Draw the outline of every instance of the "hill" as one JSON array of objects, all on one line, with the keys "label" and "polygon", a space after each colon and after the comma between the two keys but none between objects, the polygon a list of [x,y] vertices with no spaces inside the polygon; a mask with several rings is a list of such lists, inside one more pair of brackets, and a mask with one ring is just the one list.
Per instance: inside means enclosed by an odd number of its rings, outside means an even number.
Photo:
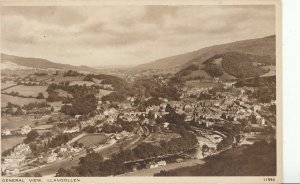
[{"label": "hill", "polygon": [[79,66],[74,66],[67,64],[63,64],[52,62],[48,60],[39,58],[32,58],[22,57],[4,54],[5,53],[1,53],[1,61],[2,69],[27,69],[31,68],[46,69],[50,69],[69,70],[75,70],[79,71],[92,72],[97,70],[92,68],[83,65]]},{"label": "hill", "polygon": [[276,143],[277,142],[273,141],[269,143],[265,142],[257,142],[250,146],[243,146],[234,148],[220,153],[220,154],[205,158],[204,161],[207,162],[203,165],[197,165],[158,173],[156,176],[276,176]]},{"label": "hill", "polygon": [[218,77],[225,80],[237,78],[243,78],[256,77],[264,75],[268,73],[272,70],[275,70],[275,59],[269,55],[263,56],[242,53],[240,52],[228,52],[221,54],[217,54],[208,59],[203,62],[203,60],[197,58],[186,64],[187,66],[176,73],[176,76],[186,80],[198,79],[203,78],[207,78]]},{"label": "hill", "polygon": [[260,56],[268,56],[274,59],[275,57],[275,47],[276,49],[275,35],[267,37],[240,41],[224,44],[212,46],[200,49],[195,51],[182,54],[161,59],[144,64],[138,66],[132,69],[136,70],[134,71],[156,70],[163,72],[176,73],[181,69],[186,67],[187,65],[193,63],[196,59],[199,64],[204,62],[208,59],[218,54],[223,54],[229,52],[237,52],[246,54],[250,54]]}]

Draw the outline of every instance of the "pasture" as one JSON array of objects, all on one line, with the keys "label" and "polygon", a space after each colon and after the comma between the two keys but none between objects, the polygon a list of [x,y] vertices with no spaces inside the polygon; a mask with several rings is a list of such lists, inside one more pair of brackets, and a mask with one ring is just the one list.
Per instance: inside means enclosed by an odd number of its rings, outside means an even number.
[{"label": "pasture", "polygon": [[36,121],[31,118],[31,117],[24,115],[20,116],[5,116],[1,117],[1,128],[4,129],[14,130],[18,129],[23,126],[25,125],[29,125],[33,126]]},{"label": "pasture", "polygon": [[207,88],[219,86],[220,84],[216,82],[210,81],[212,82],[208,81],[194,80],[190,81],[188,81],[186,82],[186,86],[189,88]]},{"label": "pasture", "polygon": [[2,89],[12,86],[17,84],[13,82],[12,82],[9,82],[5,83],[1,83],[1,89]]},{"label": "pasture", "polygon": [[14,87],[13,87],[6,90],[3,92],[9,93],[13,92],[17,92],[21,95],[27,97],[37,97],[40,92],[43,93],[44,97],[46,98],[48,97],[48,93],[46,92],[47,86],[29,86],[19,85]]},{"label": "pasture", "polygon": [[25,98],[19,97],[3,94],[1,94],[1,107],[6,107],[8,102],[10,102],[14,104],[20,105],[22,106],[26,104],[37,102],[37,103],[46,102],[46,100],[44,99],[29,98]]},{"label": "pasture", "polygon": [[84,144],[84,146],[89,147],[95,145],[104,143],[104,142],[106,138],[106,136],[101,134],[90,134],[88,135],[87,135],[84,137],[78,140],[77,142],[80,143]]},{"label": "pasture", "polygon": [[82,81],[84,78],[84,76],[80,76],[72,77],[70,76],[64,77],[61,75],[56,76],[54,77],[54,81],[50,82],[52,83],[56,83],[57,84],[61,82],[65,82],[70,81],[68,82],[75,81]]},{"label": "pasture", "polygon": [[102,98],[102,97],[107,95],[111,93],[112,91],[113,93],[113,91],[102,89],[100,89],[98,94],[96,95],[98,98]]},{"label": "pasture", "polygon": [[58,96],[64,97],[68,97],[73,98],[73,95],[69,93],[68,92],[61,89],[57,89],[54,91],[58,93]]}]

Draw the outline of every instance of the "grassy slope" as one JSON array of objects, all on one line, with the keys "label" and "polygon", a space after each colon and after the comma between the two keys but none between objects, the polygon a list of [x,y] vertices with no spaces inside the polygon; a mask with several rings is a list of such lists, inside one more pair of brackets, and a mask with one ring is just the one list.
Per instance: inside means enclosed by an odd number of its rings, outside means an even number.
[{"label": "grassy slope", "polygon": [[199,165],[191,167],[185,168],[181,168],[176,170],[170,171],[170,175],[180,176],[184,175],[185,176],[272,176],[276,175],[276,148],[270,144],[271,145],[257,146],[244,146],[232,149],[224,152],[218,155],[205,159],[207,163],[203,165]]}]

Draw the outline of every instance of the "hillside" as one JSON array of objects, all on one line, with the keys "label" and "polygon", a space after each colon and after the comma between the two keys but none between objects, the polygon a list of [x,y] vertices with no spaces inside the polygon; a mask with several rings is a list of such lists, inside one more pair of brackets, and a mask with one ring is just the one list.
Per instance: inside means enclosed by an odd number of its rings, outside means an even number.
[{"label": "hillside", "polygon": [[[4,54],[5,53],[1,53],[1,61],[2,69],[26,69],[32,68],[47,69],[51,69],[70,70],[76,70],[81,71],[90,72],[97,71],[94,69],[83,65],[79,66],[74,66],[66,64],[62,64],[49,61],[49,60],[38,58],[32,58],[22,57]],[[13,68],[10,68],[10,66],[13,66]]]},{"label": "hillside", "polygon": [[276,49],[275,35],[267,37],[240,41],[208,47],[195,51],[174,56],[168,57],[137,66],[138,67],[132,68],[136,71],[154,70],[158,70],[166,72],[175,73],[189,64],[194,62],[196,58],[198,63],[202,63],[211,57],[215,55],[230,52],[236,52],[255,55],[260,56],[270,56],[271,58],[275,58],[275,47]]},{"label": "hillside", "polygon": [[186,80],[196,79],[203,78],[207,78],[218,77],[223,79],[244,78],[254,77],[261,76],[268,73],[272,70],[275,70],[275,59],[270,56],[262,56],[251,54],[247,54],[239,52],[228,52],[221,54],[217,54],[203,62],[203,60],[198,58],[194,59],[186,64],[187,66],[176,73],[176,76]]}]

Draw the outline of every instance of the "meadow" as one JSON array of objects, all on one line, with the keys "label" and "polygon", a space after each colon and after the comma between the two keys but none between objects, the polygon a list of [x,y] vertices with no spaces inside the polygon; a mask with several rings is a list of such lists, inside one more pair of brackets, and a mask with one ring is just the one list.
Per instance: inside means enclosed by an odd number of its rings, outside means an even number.
[{"label": "meadow", "polygon": [[83,146],[89,147],[93,145],[101,144],[105,142],[103,141],[107,138],[103,135],[99,134],[91,134],[87,135],[84,137],[78,140],[78,143],[82,143],[85,145]]},{"label": "meadow", "polygon": [[1,94],[1,107],[6,107],[8,102],[10,102],[14,104],[20,105],[22,106],[26,104],[37,102],[37,103],[46,102],[46,100],[44,99],[29,98],[25,98],[19,97],[3,94]]},{"label": "meadow", "polygon": [[100,89],[99,91],[99,95],[98,93],[97,96],[98,98],[102,98],[102,97],[107,95],[111,93],[112,91],[113,93],[113,91],[102,89]]},{"label": "meadow", "polygon": [[27,97],[37,97],[40,92],[43,93],[44,97],[46,98],[48,97],[48,93],[46,92],[47,86],[29,86],[19,85],[14,87],[13,87],[6,90],[3,92],[9,93],[13,92],[17,92],[21,95]]},{"label": "meadow", "polygon": [[13,82],[9,83],[3,83],[2,81],[1,85],[1,89],[2,89],[12,86],[17,84]]},{"label": "meadow", "polygon": [[36,121],[30,117],[25,115],[21,115],[23,116],[5,116],[1,117],[1,129],[5,129],[14,130],[18,129],[23,126],[25,125],[29,125],[33,126]]},{"label": "meadow", "polygon": [[76,85],[83,86],[83,85],[90,86],[95,85],[95,83],[90,81],[72,81],[71,83],[70,81],[70,86]]}]

